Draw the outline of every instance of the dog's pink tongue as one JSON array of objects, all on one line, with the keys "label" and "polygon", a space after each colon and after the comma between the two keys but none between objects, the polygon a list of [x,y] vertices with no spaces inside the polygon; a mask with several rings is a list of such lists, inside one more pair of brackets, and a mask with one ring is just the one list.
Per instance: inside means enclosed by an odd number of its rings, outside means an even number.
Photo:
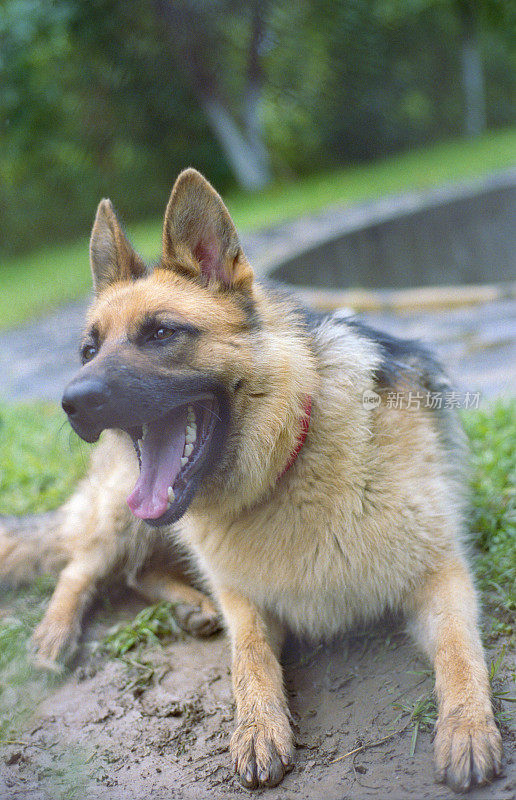
[{"label": "dog's pink tongue", "polygon": [[185,442],[186,409],[182,407],[164,420],[151,423],[141,446],[141,462],[140,475],[135,487],[127,501],[132,513],[137,517],[143,519],[156,519],[162,516],[167,509],[169,501],[168,494],[168,487],[173,486],[181,467],[180,460],[183,454]]}]

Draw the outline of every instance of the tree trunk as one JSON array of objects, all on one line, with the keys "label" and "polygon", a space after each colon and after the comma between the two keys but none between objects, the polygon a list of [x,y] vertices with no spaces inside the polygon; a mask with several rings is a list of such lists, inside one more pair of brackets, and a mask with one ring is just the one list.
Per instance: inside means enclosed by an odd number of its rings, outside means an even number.
[{"label": "tree trunk", "polygon": [[213,132],[224,151],[235,176],[242,187],[247,190],[256,190],[264,187],[270,180],[270,174],[265,149],[261,147],[261,142],[255,142],[242,134],[232,116],[216,98],[201,97],[201,102]]},{"label": "tree trunk", "polygon": [[260,51],[265,34],[265,19],[267,11],[268,0],[254,0],[252,10],[251,29],[248,53],[247,78],[242,111],[246,137],[260,163],[265,184],[270,181],[270,169],[269,156],[263,140],[263,128],[260,116],[260,106],[265,78]]},{"label": "tree trunk", "polygon": [[485,90],[483,65],[477,33],[474,7],[469,0],[458,0],[458,8],[462,26],[461,62],[465,109],[465,115],[464,126],[466,135],[470,137],[476,137],[482,134],[486,128]]},{"label": "tree trunk", "polygon": [[254,0],[252,14],[245,87],[243,92],[242,107],[234,114],[225,100],[216,56],[223,44],[217,40],[216,31],[207,12],[203,12],[203,6],[184,0],[154,0],[154,5],[167,34],[170,54],[177,67],[182,70],[204,111],[212,131],[222,148],[235,177],[242,188],[252,190],[263,188],[270,180],[269,158],[262,137],[259,107],[263,82],[263,72],[259,51],[263,35],[265,8],[268,0]]}]

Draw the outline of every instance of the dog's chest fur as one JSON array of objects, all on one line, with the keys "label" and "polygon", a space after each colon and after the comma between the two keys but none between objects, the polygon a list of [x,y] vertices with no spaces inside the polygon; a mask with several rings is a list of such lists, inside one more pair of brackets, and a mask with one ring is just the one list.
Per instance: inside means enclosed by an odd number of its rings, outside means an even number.
[{"label": "dog's chest fur", "polygon": [[185,520],[182,533],[216,590],[232,587],[296,631],[311,636],[330,636],[360,620],[375,617],[388,608],[399,608],[424,574],[438,564],[442,555],[453,543],[459,511],[445,479],[445,457],[431,413],[420,411],[396,411],[383,405],[372,412],[362,406],[363,390],[374,388],[372,373],[378,357],[374,347],[351,331],[344,334],[330,325],[319,328],[314,341],[320,379],[318,392],[312,401],[313,409],[308,437],[294,465],[278,481],[270,495],[251,508],[227,519],[222,509],[212,508],[207,516],[191,513]]}]

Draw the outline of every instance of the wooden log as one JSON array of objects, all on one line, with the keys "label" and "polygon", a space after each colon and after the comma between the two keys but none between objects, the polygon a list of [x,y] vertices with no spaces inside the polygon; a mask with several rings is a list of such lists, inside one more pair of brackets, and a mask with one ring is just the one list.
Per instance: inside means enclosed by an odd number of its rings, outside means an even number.
[{"label": "wooden log", "polygon": [[494,284],[485,284],[423,287],[397,290],[369,290],[365,289],[333,290],[320,289],[309,287],[295,287],[295,292],[304,303],[320,310],[331,311],[347,307],[354,311],[371,312],[389,312],[404,313],[451,309],[516,298],[516,281]]}]

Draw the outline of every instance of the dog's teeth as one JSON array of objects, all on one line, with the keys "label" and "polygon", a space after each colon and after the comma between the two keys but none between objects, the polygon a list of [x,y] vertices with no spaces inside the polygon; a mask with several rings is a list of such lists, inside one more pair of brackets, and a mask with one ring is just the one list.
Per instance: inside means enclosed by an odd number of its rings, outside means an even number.
[{"label": "dog's teeth", "polygon": [[170,485],[168,488],[168,498],[171,504],[175,499],[175,496],[173,488]]},{"label": "dog's teeth", "polygon": [[193,451],[193,444],[191,443],[186,443],[184,449],[184,455],[189,458]]},{"label": "dog's teeth", "polygon": [[184,456],[180,459],[181,467],[184,467],[188,462],[188,457]]},{"label": "dog's teeth", "polygon": [[197,437],[196,432],[196,428],[195,424],[191,425],[187,425],[186,430],[185,442],[188,444],[192,444],[195,443]]}]

